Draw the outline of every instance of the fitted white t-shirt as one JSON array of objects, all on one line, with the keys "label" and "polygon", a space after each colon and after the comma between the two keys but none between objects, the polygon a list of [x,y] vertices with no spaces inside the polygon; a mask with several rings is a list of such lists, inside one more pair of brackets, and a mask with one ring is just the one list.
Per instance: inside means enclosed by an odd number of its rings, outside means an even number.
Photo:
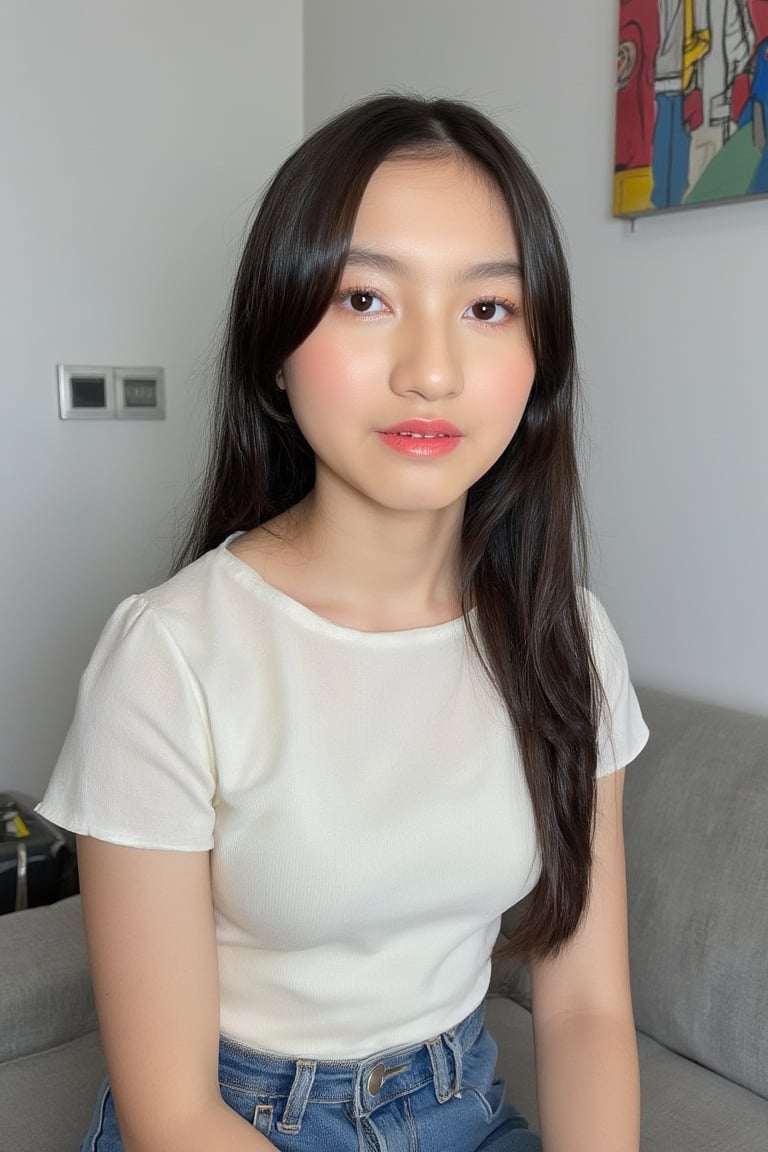
[{"label": "fitted white t-shirt", "polygon": [[[369,633],[335,625],[274,588],[228,550],[226,541],[162,585],[123,602],[108,621],[81,682],[75,717],[40,810],[55,823],[82,834],[130,846],[210,852],[220,978],[221,1032],[243,1043],[294,1056],[349,1059],[427,1039],[451,1027],[476,1007],[485,996],[501,913],[531,891],[540,871],[532,811],[516,741],[505,708],[481,671],[461,620],[408,631]],[[648,738],[619,641],[597,599],[586,594],[593,648],[609,706],[601,727],[598,773],[603,775],[631,761]]]}]

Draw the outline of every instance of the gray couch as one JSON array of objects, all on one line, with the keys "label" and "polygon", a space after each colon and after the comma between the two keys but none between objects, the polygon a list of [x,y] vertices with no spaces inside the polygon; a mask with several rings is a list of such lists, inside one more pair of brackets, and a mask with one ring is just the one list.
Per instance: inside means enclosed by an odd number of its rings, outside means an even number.
[{"label": "gray couch", "polygon": [[[646,690],[640,697],[652,734],[651,743],[627,775],[625,813],[629,886],[632,976],[643,1085],[643,1152],[767,1152],[768,1140],[768,721]],[[53,906],[0,917],[0,1152],[75,1152],[88,1123],[103,1066],[89,984],[77,897]],[[510,1097],[535,1121],[536,1109],[527,973],[525,967],[505,961],[497,965],[487,1007],[489,1025],[499,1044],[501,1069],[508,1082]]]}]

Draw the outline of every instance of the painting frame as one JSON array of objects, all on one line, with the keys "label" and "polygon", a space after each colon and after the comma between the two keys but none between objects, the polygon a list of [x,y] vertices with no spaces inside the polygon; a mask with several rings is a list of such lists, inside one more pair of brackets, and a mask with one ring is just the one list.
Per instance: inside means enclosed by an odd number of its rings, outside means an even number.
[{"label": "painting frame", "polygon": [[768,0],[618,0],[619,11],[613,189],[613,216],[628,219],[693,208],[768,197]]}]

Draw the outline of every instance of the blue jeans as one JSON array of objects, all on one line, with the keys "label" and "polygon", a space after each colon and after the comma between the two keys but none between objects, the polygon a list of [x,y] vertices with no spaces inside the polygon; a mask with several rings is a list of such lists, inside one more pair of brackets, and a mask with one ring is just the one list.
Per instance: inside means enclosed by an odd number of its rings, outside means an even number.
[{"label": "blue jeans", "polygon": [[[297,1060],[248,1048],[224,1037],[220,1042],[219,1074],[221,1095],[225,1101],[282,1152],[541,1152],[540,1140],[513,1105],[504,1102],[504,1082],[494,1078],[497,1047],[484,1025],[484,1010],[482,1005],[456,1027],[420,1045],[381,1052],[359,1062]],[[105,1084],[81,1152],[123,1152],[109,1086]]]}]

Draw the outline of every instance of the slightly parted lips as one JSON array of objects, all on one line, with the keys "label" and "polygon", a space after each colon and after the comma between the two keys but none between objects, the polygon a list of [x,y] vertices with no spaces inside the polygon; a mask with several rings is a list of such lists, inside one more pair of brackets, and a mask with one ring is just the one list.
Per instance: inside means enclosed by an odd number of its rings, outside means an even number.
[{"label": "slightly parted lips", "polygon": [[382,434],[428,439],[439,438],[458,438],[462,436],[461,431],[449,421],[439,420],[414,419],[398,423],[382,430]]}]

